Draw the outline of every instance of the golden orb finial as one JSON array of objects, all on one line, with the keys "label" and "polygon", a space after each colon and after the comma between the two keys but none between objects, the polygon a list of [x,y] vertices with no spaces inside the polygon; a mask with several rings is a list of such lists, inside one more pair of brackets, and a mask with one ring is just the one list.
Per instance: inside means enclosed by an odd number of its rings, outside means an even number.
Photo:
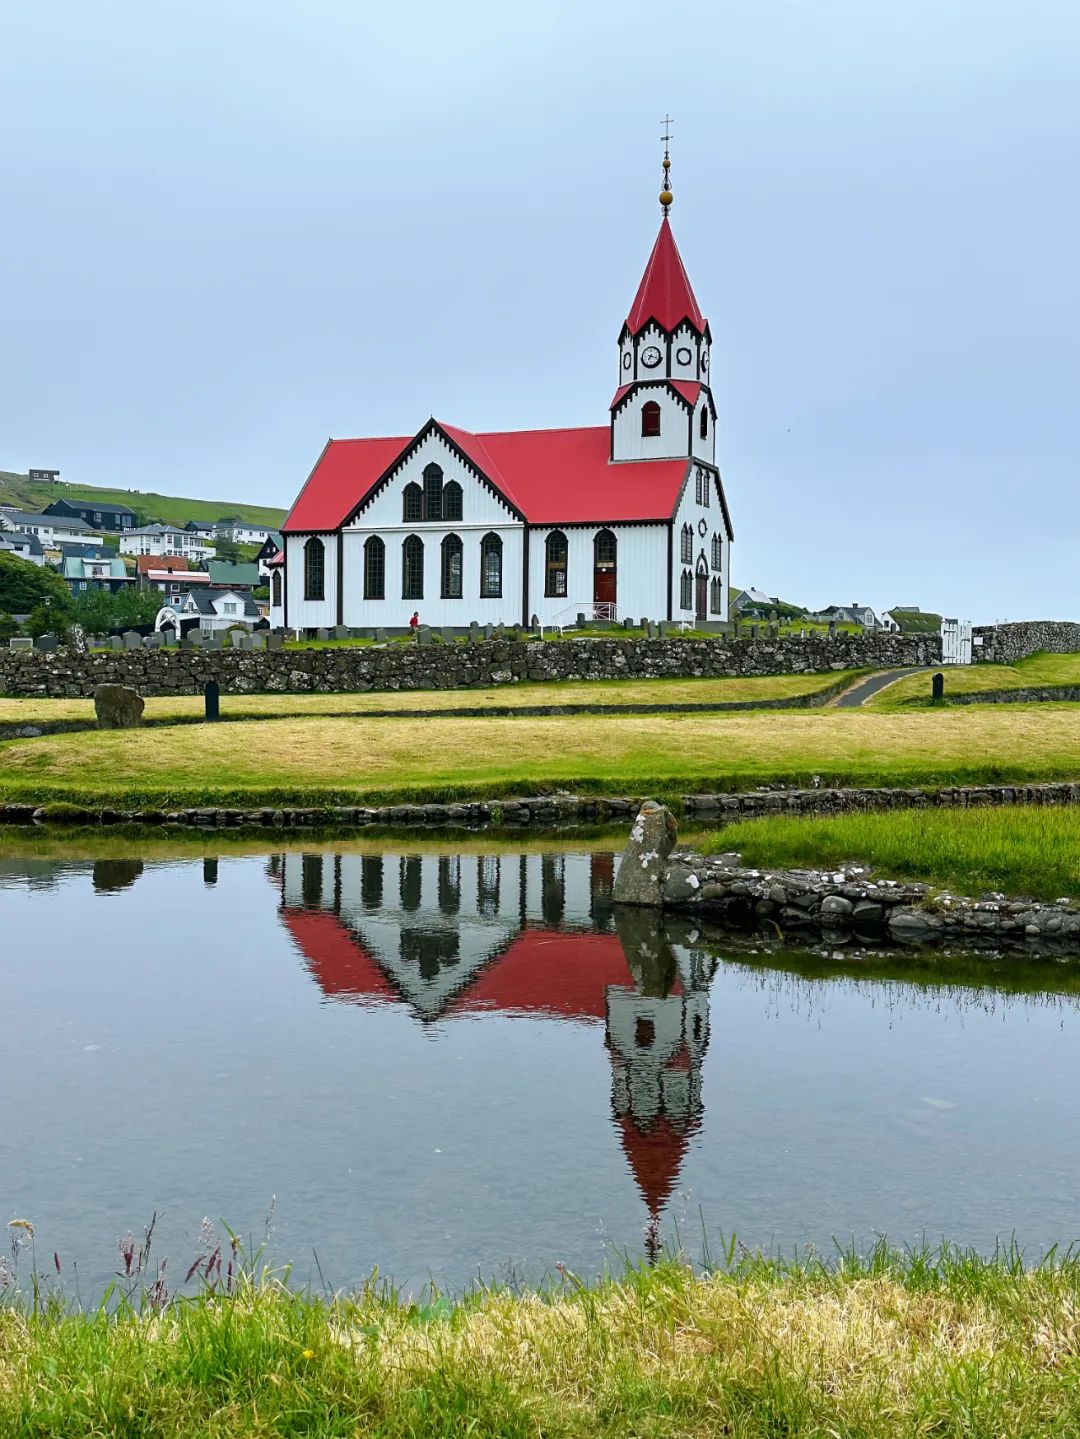
[{"label": "golden orb finial", "polygon": [[673,202],[673,194],[671,190],[666,189],[660,192],[659,201],[666,211]]},{"label": "golden orb finial", "polygon": [[673,194],[670,179],[670,170],[671,164],[668,149],[668,144],[671,138],[670,129],[672,122],[670,116],[666,115],[663,123],[664,131],[660,138],[664,144],[664,153],[662,163],[662,186],[659,198],[665,218],[673,201]]}]

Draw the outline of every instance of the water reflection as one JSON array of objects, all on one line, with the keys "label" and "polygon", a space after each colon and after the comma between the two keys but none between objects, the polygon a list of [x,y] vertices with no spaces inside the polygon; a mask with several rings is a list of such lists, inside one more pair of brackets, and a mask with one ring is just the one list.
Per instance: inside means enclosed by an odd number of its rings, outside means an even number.
[{"label": "water reflection", "polygon": [[275,855],[267,870],[281,892],[281,917],[315,982],[330,1001],[365,1005],[402,1004],[425,1027],[485,1015],[594,1026],[610,1061],[612,1117],[629,1165],[650,1214],[656,1218],[676,1186],[687,1147],[702,1121],[701,1070],[709,1039],[708,989],[718,962],[698,949],[673,943],[650,912],[612,908],[615,863],[613,854],[361,855],[312,853]]}]

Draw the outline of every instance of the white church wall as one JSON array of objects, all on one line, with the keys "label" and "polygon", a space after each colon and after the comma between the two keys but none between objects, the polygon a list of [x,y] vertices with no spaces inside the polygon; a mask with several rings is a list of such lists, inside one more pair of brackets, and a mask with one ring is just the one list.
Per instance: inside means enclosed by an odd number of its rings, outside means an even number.
[{"label": "white church wall", "polygon": [[616,537],[616,604],[620,617],[663,619],[667,617],[667,526],[658,524],[567,527],[561,531],[566,535],[568,553],[567,594],[563,596],[546,596],[546,541],[554,526],[530,530],[530,615],[535,614],[543,625],[549,625],[569,609],[571,624],[579,609],[590,616],[594,593],[594,540],[600,528],[609,528]]},{"label": "white church wall", "polygon": [[[406,486],[412,482],[423,486],[423,470],[434,462],[442,469],[444,484],[455,480],[462,488],[462,524],[482,524],[490,528],[515,522],[513,513],[487,486],[478,481],[470,468],[463,463],[440,435],[433,433],[425,438],[417,450],[393,475],[385,487],[355,516],[355,527],[382,532],[404,527],[403,499]],[[405,529],[420,531],[441,526],[443,521],[409,522]]]},{"label": "white church wall", "polygon": [[701,378],[698,365],[699,345],[698,338],[688,325],[682,325],[676,330],[671,343],[671,378],[693,382]]},{"label": "white church wall", "polygon": [[305,546],[309,537],[302,535],[285,536],[286,555],[287,626],[297,629],[332,627],[337,621],[338,536],[331,534],[314,537],[324,545],[324,597],[322,601],[304,599],[305,571]]},{"label": "white church wall", "polygon": [[[674,619],[692,620],[696,613],[696,584],[699,561],[703,554],[709,585],[706,619],[727,620],[727,589],[729,581],[729,544],[717,487],[717,479],[714,471],[706,469],[708,505],[699,501],[696,468],[692,466],[676,513],[673,537],[674,559],[672,578],[672,614]],[[691,526],[694,536],[692,561],[688,566],[682,559],[682,530],[685,523]],[[695,578],[691,588],[691,605],[685,609],[681,602],[681,576],[688,567]],[[712,568],[712,543],[714,535],[720,536],[722,543],[722,570],[718,572]],[[721,605],[719,613],[714,612],[711,603],[711,581],[717,577],[721,580]],[[702,520],[705,525],[705,534],[701,533]]]},{"label": "white church wall", "polygon": [[[687,455],[690,418],[686,406],[667,387],[641,388],[624,403],[615,415],[613,452],[616,461],[629,460],[670,458]],[[661,412],[660,435],[651,437],[641,436],[643,404],[652,401],[659,403]]]},{"label": "white church wall", "polygon": [[[715,425],[707,395],[702,393],[693,419],[691,451],[694,458],[701,459],[710,464],[714,464],[715,448]],[[708,415],[706,438],[701,438],[701,419],[703,414]]]}]

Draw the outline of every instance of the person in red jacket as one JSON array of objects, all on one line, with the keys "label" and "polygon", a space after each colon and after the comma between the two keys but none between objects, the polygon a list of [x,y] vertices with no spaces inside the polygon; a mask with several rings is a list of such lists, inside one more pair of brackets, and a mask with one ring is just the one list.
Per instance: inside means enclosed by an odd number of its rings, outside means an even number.
[{"label": "person in red jacket", "polygon": [[418,611],[414,611],[409,622],[409,624],[412,636],[415,639],[417,635],[417,631],[420,623]]}]

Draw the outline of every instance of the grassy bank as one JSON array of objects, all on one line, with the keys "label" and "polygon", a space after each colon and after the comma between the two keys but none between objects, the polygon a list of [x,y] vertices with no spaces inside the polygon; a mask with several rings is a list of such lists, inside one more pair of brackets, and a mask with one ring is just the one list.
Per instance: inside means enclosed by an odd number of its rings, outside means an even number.
[{"label": "grassy bank", "polygon": [[[743,703],[817,694],[863,673],[850,671],[836,674],[809,674],[744,678],[571,681],[515,684],[456,690],[406,690],[359,693],[221,695],[223,715],[295,715],[501,707],[508,708],[589,704],[635,705]],[[0,698],[0,724],[31,724],[59,720],[95,718],[93,699]],[[156,719],[200,716],[205,711],[202,695],[151,698],[146,701],[145,718]]]},{"label": "grassy bank", "polygon": [[832,710],[711,715],[408,719],[386,720],[311,718],[128,732],[97,732],[9,742],[0,747],[0,799],[158,807],[206,804],[327,804],[484,797],[556,790],[677,797],[685,792],[750,787],[763,782],[866,784],[936,784],[1071,779],[1080,773],[1080,731],[1073,712],[966,708],[895,714]]},{"label": "grassy bank", "polygon": [[[1080,654],[1060,654],[1038,653],[1014,664],[980,664],[942,668],[945,682],[945,696],[1034,687],[1080,685]],[[903,677],[868,701],[868,707],[881,711],[890,711],[916,704],[929,704],[931,693],[931,671]]]},{"label": "grassy bank", "polygon": [[672,1263],[588,1290],[567,1277],[552,1295],[483,1293],[455,1304],[440,1298],[410,1305],[377,1290],[332,1303],[292,1296],[268,1282],[242,1286],[236,1297],[201,1300],[119,1318],[0,1309],[0,1431],[14,1439],[121,1439],[253,1439],[257,1436],[471,1436],[476,1439],[570,1436],[864,1436],[869,1439],[929,1436],[1073,1435],[1080,1431],[1080,1272],[1072,1257],[1026,1271],[1014,1254],[986,1262],[961,1254],[899,1258],[881,1250],[868,1261],[784,1266],[748,1259],[733,1272],[701,1278]]},{"label": "grassy bank", "polygon": [[831,866],[851,859],[866,862],[888,877],[926,880],[935,885],[974,894],[989,890],[1050,900],[1080,894],[1080,812],[1072,809],[1014,808],[941,811],[910,810],[876,814],[859,813],[824,817],[771,817],[745,822],[709,835],[703,846],[710,851],[738,848],[746,863],[756,867]]}]

